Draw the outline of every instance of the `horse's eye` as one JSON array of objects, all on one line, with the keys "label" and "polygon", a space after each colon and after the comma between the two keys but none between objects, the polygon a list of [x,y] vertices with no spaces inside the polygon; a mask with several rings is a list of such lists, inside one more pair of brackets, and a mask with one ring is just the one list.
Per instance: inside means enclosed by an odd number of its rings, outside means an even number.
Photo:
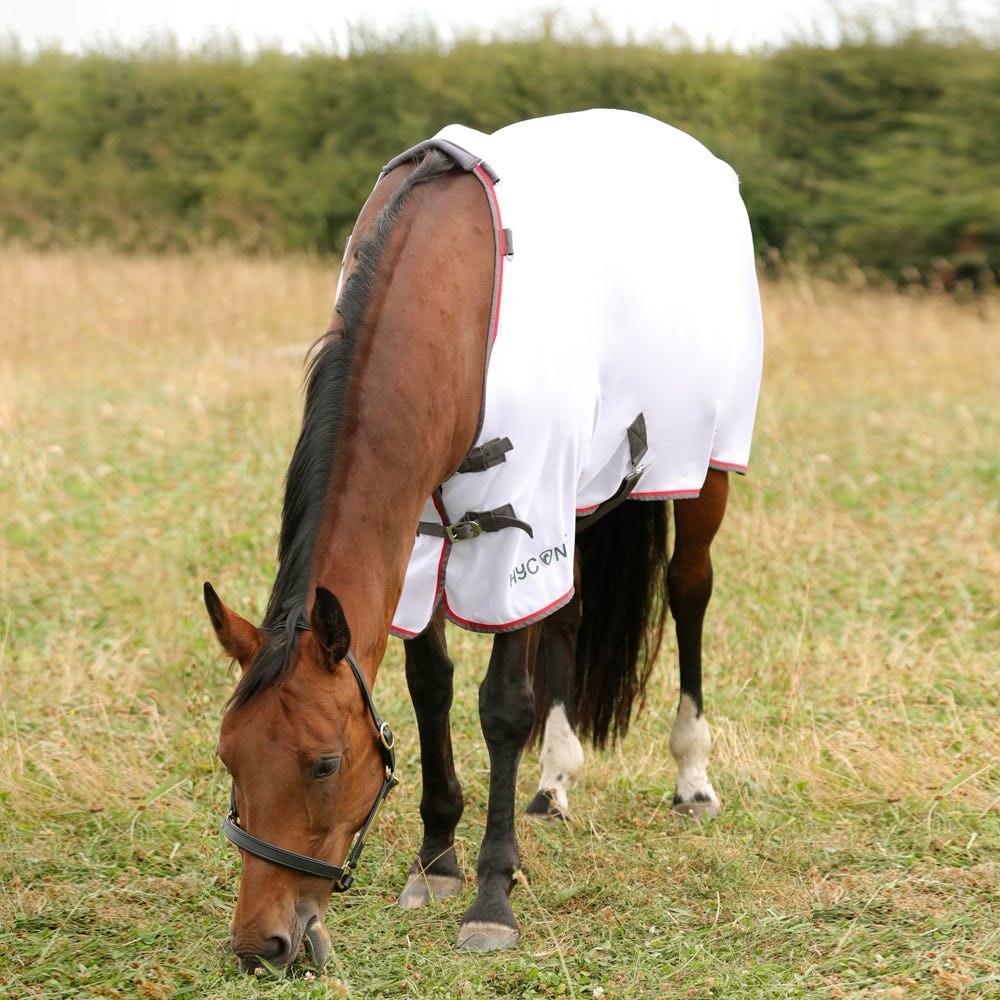
[{"label": "horse's eye", "polygon": [[313,762],[312,767],[312,777],[317,780],[327,778],[336,773],[340,766],[341,760],[340,756],[325,756]]}]

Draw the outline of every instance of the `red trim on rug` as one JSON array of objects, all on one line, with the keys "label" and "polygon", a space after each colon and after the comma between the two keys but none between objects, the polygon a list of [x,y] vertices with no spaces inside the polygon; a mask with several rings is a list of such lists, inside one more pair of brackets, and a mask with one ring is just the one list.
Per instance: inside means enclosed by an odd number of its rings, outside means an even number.
[{"label": "red trim on rug", "polygon": [[491,342],[491,346],[495,341],[499,327],[500,306],[502,295],[504,264],[506,253],[506,248],[504,244],[504,231],[500,209],[493,182],[480,163],[474,169],[488,193],[492,201],[497,228],[496,243],[498,250],[498,275],[494,313],[492,320],[493,336]]},{"label": "red trim on rug", "polygon": [[680,490],[641,492],[630,493],[629,499],[647,500],[672,499],[689,499],[698,497],[701,491],[700,488],[695,490]]},{"label": "red trim on rug", "polygon": [[741,474],[746,474],[749,466],[740,464],[723,462],[714,459],[709,461],[709,467],[721,471],[732,471]]},{"label": "red trim on rug", "polygon": [[448,604],[447,593],[444,594],[444,600],[445,608],[449,618],[457,625],[475,631],[487,633],[493,633],[513,631],[531,624],[547,616],[565,605],[574,594],[575,588],[571,587],[562,597],[558,598],[543,608],[524,617],[507,623],[491,625],[480,623],[465,619],[455,613]]},{"label": "red trim on rug", "polygon": [[[700,495],[700,490],[682,490],[647,492],[636,492],[630,493],[627,499],[634,500],[655,500],[684,499],[695,498]],[[585,516],[597,510],[605,501],[584,507],[574,508],[577,516]]]},{"label": "red trim on rug", "polygon": [[[441,543],[441,548],[436,576],[435,593],[435,597],[434,606],[437,606],[438,598],[443,592],[444,588],[445,568],[448,551],[448,542],[444,538]],[[447,517],[439,500],[437,491],[431,495],[431,499],[442,525],[447,524]]]},{"label": "red trim on rug", "polygon": [[392,625],[389,630],[391,635],[397,638],[405,640],[414,638],[421,634],[421,633],[403,629]]}]

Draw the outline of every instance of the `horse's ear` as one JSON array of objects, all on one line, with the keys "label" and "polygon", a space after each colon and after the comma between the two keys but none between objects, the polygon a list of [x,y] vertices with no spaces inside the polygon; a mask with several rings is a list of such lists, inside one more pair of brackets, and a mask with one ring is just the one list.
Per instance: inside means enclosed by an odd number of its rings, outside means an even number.
[{"label": "horse's ear", "polygon": [[347,656],[351,641],[350,632],[342,606],[336,596],[329,590],[321,586],[316,588],[316,596],[311,613],[310,622],[313,635],[323,654],[328,668],[332,669]]},{"label": "horse's ear", "polygon": [[224,605],[210,584],[206,582],[204,586],[204,598],[209,617],[217,637],[225,652],[240,663],[244,670],[253,659],[263,644],[265,637],[254,625]]}]

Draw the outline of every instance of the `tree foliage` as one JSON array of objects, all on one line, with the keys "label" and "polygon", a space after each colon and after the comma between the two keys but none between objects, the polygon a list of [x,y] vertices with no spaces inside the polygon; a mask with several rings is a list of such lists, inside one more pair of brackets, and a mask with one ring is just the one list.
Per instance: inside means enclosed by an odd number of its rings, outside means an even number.
[{"label": "tree foliage", "polygon": [[169,46],[74,56],[49,51],[30,58],[15,49],[0,53],[0,237],[40,246],[98,242],[125,249],[166,250],[224,243],[245,250],[338,252],[383,162],[454,120],[488,131],[520,119],[595,106],[624,107],[659,117],[692,133],[739,170],[760,251],[828,267],[846,261],[893,278],[968,270],[982,278],[1000,265],[1000,59],[991,43],[960,38],[941,43],[916,31],[887,42],[863,36],[831,48],[802,42],[774,51],[745,54],[597,40],[564,41],[546,30],[521,38],[486,42],[466,38],[445,49],[431,34],[389,41],[372,39],[344,54],[263,52],[250,57],[234,46],[186,54]]}]

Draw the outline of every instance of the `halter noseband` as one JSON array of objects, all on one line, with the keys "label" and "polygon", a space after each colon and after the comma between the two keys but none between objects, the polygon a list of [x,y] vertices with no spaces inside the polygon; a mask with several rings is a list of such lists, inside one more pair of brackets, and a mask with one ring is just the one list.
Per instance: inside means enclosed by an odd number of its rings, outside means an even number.
[{"label": "halter noseband", "polygon": [[[385,767],[383,784],[343,866],[335,866],[319,859],[284,849],[250,834],[239,825],[234,782],[231,789],[229,813],[223,824],[223,831],[226,837],[240,849],[270,863],[304,874],[333,881],[334,892],[346,891],[354,882],[353,871],[357,866],[367,835],[388,795],[398,783],[395,770],[394,736],[388,724],[381,719],[355,657],[349,650],[346,658],[358,683],[363,699],[376,729],[379,746]],[[295,630],[309,630],[309,622],[302,619],[295,621],[290,613],[289,624]]]}]

